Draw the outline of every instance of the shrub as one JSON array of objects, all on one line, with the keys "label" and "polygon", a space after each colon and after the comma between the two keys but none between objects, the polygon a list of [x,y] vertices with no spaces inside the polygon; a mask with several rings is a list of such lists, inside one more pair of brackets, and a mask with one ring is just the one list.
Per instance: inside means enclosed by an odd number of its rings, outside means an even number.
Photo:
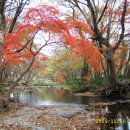
[{"label": "shrub", "polygon": [[107,79],[104,77],[94,77],[96,78],[92,78],[90,82],[90,84],[98,86],[101,86],[108,85],[109,82],[108,79]]}]

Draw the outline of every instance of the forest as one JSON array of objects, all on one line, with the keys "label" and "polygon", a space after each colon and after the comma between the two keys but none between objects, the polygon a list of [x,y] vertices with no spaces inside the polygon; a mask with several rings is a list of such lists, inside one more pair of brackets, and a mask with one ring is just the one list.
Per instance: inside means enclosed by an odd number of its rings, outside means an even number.
[{"label": "forest", "polygon": [[112,130],[130,130],[129,123],[130,113],[129,109],[130,103],[130,27],[130,0],[36,0],[0,0],[0,114],[0,129],[3,130],[65,130]]}]

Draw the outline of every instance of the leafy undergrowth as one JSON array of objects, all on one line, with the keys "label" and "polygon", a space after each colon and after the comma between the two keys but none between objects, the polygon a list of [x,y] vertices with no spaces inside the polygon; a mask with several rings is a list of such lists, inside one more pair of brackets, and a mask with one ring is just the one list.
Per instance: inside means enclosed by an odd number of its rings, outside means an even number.
[{"label": "leafy undergrowth", "polygon": [[73,90],[77,89],[82,85],[82,81],[80,77],[79,79],[76,79],[72,81],[62,84],[63,88],[65,86],[70,89]]},{"label": "leafy undergrowth", "polygon": [[49,87],[48,86],[52,87],[56,85],[56,83],[50,80],[43,80],[39,81],[34,81],[33,86],[40,87],[47,87],[45,86]]}]

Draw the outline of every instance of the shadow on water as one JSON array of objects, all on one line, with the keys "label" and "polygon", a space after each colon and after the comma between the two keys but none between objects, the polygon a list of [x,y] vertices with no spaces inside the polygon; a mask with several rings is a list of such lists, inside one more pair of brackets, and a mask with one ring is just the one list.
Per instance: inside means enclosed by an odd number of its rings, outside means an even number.
[{"label": "shadow on water", "polygon": [[[70,104],[87,105],[94,104],[98,103],[109,102],[109,101],[105,99],[101,99],[100,97],[94,96],[75,96],[71,94],[71,92],[65,89],[55,88],[37,88],[32,91],[24,92],[13,94],[11,94],[12,98],[13,96],[17,102],[20,102],[24,104],[28,104],[37,106],[44,105],[63,105]],[[103,122],[99,125],[101,125],[101,130],[130,130],[130,104],[129,104],[118,102],[118,103],[111,105],[110,104],[105,106],[99,106],[99,109],[105,108],[111,113],[107,113],[105,116],[105,121],[107,121],[108,122]]]},{"label": "shadow on water", "polygon": [[105,121],[101,123],[101,130],[130,130],[130,105],[125,103],[124,104],[118,103],[117,104],[109,106],[108,108],[108,112],[109,111],[111,112],[105,115],[105,119],[102,121]]}]

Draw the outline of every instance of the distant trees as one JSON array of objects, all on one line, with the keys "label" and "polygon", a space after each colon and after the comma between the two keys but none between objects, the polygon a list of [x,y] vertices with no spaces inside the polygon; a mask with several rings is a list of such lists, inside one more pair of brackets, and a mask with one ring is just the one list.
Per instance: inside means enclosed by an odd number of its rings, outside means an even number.
[{"label": "distant trees", "polygon": [[[104,0],[106,1],[100,0],[87,0],[83,1],[77,0],[67,0],[63,2],[65,3],[59,3],[66,7],[68,7],[68,12],[72,12],[71,15],[67,14],[65,14],[73,18],[73,21],[80,19],[91,31],[91,35],[92,33],[94,34],[89,36],[84,34],[83,30],[80,29],[80,34],[86,41],[91,38],[91,42],[97,47],[101,54],[102,54],[103,58],[98,64],[101,64],[100,73],[102,72],[104,73],[100,74],[105,76],[109,79],[111,88],[116,88],[116,85],[118,81],[118,75],[126,75],[127,72],[128,74],[128,69],[130,65],[129,62],[130,58],[129,57],[130,53],[129,52],[129,41],[130,35],[129,31],[130,11],[130,1],[128,0],[123,0],[119,1],[115,0]],[[118,50],[121,49],[121,51],[119,55]],[[77,11],[79,15],[77,17]],[[99,57],[96,54],[95,57]],[[91,53],[93,50],[92,48]]]},{"label": "distant trees", "polygon": [[42,77],[48,78],[60,83],[64,83],[75,82],[75,81],[80,79],[81,77],[81,71],[83,64],[83,60],[81,56],[75,52],[72,51],[68,49],[63,48],[65,49],[62,49],[55,53],[54,56],[51,57],[47,60],[46,67],[44,70],[39,73],[41,77],[44,76]]},{"label": "distant trees", "polygon": [[[84,60],[84,67],[82,70],[82,78],[87,78],[85,75],[90,68],[92,68],[91,73],[92,77],[94,75],[106,76],[109,80],[111,89],[115,88],[118,82],[118,75],[128,75],[129,67],[130,56],[129,43],[129,26],[128,28],[129,21],[130,5],[130,1],[126,0],[119,1],[113,0],[100,1],[92,0],[79,1],[75,0],[66,0],[64,6],[68,7],[73,10],[66,16],[64,17],[59,16],[62,14],[59,10],[52,6],[46,5],[40,5],[36,7],[28,9],[26,13],[23,16],[22,12],[25,6],[29,4],[29,0],[23,0],[19,1],[15,0],[2,0],[0,3],[0,15],[1,19],[0,24],[0,38],[1,36],[0,45],[0,82],[4,82],[5,73],[6,75],[11,74],[12,76],[15,72],[10,71],[8,67],[12,68],[17,68],[17,70],[19,66],[25,66],[25,68],[15,79],[12,86],[16,86],[33,67],[34,63],[38,58],[45,59],[45,55],[40,56],[40,51],[46,46],[53,43],[58,42],[62,42],[66,46],[73,51],[73,56],[69,55],[72,53],[67,53],[70,59],[78,59],[78,53]],[[35,44],[34,41],[38,34],[42,34],[42,38],[45,41],[39,45]],[[69,76],[72,75],[70,68],[68,73],[66,75],[67,69],[63,71],[63,68],[59,67],[65,79],[68,80]],[[63,61],[63,65],[67,66],[67,62]],[[72,64],[74,64],[75,60],[72,60]],[[66,55],[60,54],[64,57]]]}]

